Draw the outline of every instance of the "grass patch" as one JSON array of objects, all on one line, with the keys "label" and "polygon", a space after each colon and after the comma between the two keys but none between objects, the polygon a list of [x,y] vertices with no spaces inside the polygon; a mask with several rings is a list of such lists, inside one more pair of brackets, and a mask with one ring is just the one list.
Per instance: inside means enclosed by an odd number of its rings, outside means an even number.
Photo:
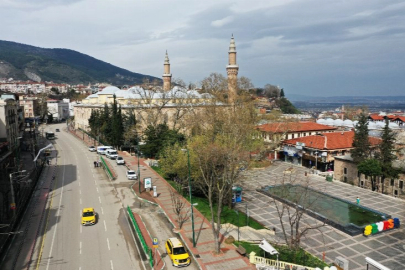
[{"label": "grass patch", "polygon": [[[267,229],[263,225],[258,222],[250,217],[247,216],[245,212],[238,211],[239,217],[235,210],[224,205],[222,210],[221,217],[221,224],[228,223],[238,226],[238,220],[240,227],[245,226],[249,226],[255,229]],[[195,207],[207,220],[211,221],[211,211],[210,211],[208,199],[206,198],[197,197],[193,196],[193,203],[199,203]],[[187,190],[181,190],[179,184],[174,181],[166,179],[166,181],[189,201],[189,198]],[[155,171],[161,175],[164,175],[163,171],[158,167],[152,167]]]},{"label": "grass patch", "polygon": [[[314,256],[302,249],[295,251],[291,250],[286,246],[282,245],[278,245],[271,243],[271,244],[279,253],[279,261],[291,262],[292,263],[310,267],[319,267],[323,269],[323,267],[330,266],[315,256]],[[240,241],[242,242],[235,241],[234,243],[236,246],[241,245],[246,249],[247,254],[251,253],[252,251],[256,253],[256,255],[270,259],[276,260],[278,256],[274,255],[270,255],[269,253],[265,252],[257,245],[246,242]]]}]

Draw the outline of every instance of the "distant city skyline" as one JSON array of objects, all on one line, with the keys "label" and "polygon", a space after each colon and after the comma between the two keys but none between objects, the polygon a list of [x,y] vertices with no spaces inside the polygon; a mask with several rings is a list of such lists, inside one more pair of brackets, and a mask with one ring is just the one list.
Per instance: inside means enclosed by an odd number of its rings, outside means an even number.
[{"label": "distant city skyline", "polygon": [[75,50],[128,70],[161,78],[163,73],[163,63],[166,50],[169,54],[173,78],[179,78],[188,83],[197,83],[214,72],[220,73],[226,77],[226,66],[228,62],[228,48],[231,35],[235,37],[239,75],[250,78],[255,87],[263,87],[266,83],[284,88],[286,95],[327,96],[347,95],[352,96],[393,96],[405,94],[404,70],[405,66],[405,3],[401,1],[377,1],[373,0],[343,1],[303,0],[262,0],[250,1],[210,0],[199,2],[183,0],[164,1],[160,0],[144,1],[122,0],[118,1],[68,0],[0,0],[0,12],[2,28],[0,39],[46,48],[63,48]]}]

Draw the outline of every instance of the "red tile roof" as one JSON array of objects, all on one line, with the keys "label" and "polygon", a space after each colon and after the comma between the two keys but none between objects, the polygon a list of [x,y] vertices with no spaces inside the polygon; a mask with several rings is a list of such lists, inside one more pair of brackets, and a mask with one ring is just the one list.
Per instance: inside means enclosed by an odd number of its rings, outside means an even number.
[{"label": "red tile roof", "polygon": [[384,117],[380,115],[376,114],[370,114],[369,117],[373,120],[384,120]]},{"label": "red tile roof", "polygon": [[279,123],[270,123],[257,126],[257,128],[261,131],[276,133],[282,133],[287,131],[290,132],[295,132],[316,131],[327,131],[336,130],[336,127],[332,127],[327,125],[324,125],[313,122],[290,122],[288,123],[283,122]]},{"label": "red tile roof", "polygon": [[398,117],[394,117],[396,118],[391,121],[396,121],[401,120],[399,121],[405,122],[405,116],[396,116]]},{"label": "red tile roof", "polygon": [[[296,142],[305,143],[305,147],[323,150],[347,149],[352,147],[354,136],[354,131],[348,131],[344,132],[337,132],[325,133],[321,135],[314,135],[298,138],[283,141],[285,144],[296,145]],[[369,140],[372,146],[378,145],[381,141],[381,139],[373,137],[369,137]]]}]

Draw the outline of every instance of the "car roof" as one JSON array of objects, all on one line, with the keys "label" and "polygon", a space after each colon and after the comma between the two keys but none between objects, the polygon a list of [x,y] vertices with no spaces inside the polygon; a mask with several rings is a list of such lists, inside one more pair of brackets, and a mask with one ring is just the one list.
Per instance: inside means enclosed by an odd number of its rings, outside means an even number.
[{"label": "car roof", "polygon": [[131,172],[135,173],[135,171],[133,170],[129,170],[127,171],[128,173]]},{"label": "car roof", "polygon": [[85,208],[84,207],[83,212],[94,212],[94,208]]},{"label": "car roof", "polygon": [[183,247],[183,245],[178,238],[169,238],[168,241],[170,241],[175,249],[176,246],[177,247]]},{"label": "car roof", "polygon": [[124,157],[118,156],[117,159],[119,158],[123,158]]}]

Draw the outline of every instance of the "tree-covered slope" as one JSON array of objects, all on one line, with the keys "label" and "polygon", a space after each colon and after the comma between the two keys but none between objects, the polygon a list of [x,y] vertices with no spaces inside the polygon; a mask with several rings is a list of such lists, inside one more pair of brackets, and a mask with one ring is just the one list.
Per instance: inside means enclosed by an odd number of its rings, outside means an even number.
[{"label": "tree-covered slope", "polygon": [[24,80],[47,81],[73,83],[84,83],[107,82],[116,85],[141,83],[145,77],[150,80],[159,79],[154,77],[133,72],[123,69],[81,53],[67,49],[47,49],[6,41],[0,41],[0,78],[12,78],[15,80]]}]

